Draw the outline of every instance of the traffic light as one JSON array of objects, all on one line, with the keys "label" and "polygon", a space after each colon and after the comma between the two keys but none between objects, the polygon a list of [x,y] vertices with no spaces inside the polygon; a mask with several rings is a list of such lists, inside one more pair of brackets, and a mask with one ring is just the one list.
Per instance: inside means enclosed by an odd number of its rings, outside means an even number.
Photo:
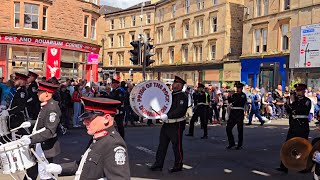
[{"label": "traffic light", "polygon": [[150,66],[151,64],[155,62],[155,60],[151,60],[150,58],[155,55],[154,53],[150,52],[154,47],[153,45],[149,44],[149,41],[145,47],[145,56],[146,60],[145,58],[146,63],[146,67]]},{"label": "traffic light", "polygon": [[132,50],[130,50],[131,56],[130,60],[131,60],[134,65],[138,65],[139,64],[140,50],[140,41],[132,41],[130,44],[132,45],[134,49]]}]

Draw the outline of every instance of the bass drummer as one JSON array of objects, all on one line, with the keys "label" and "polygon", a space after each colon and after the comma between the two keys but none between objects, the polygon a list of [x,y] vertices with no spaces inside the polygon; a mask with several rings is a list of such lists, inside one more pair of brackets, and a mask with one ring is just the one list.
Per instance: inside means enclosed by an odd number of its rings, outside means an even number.
[{"label": "bass drummer", "polygon": [[175,162],[173,168],[169,170],[170,173],[181,171],[183,164],[183,156],[182,135],[185,128],[186,121],[185,117],[188,107],[188,97],[186,93],[182,91],[183,87],[186,82],[176,75],[174,82],[172,86],[172,106],[167,114],[161,114],[160,118],[164,122],[160,134],[160,140],[158,148],[156,155],[156,160],[154,164],[150,168],[150,170],[155,171],[162,171],[163,166],[168,146],[171,140],[175,158]]}]

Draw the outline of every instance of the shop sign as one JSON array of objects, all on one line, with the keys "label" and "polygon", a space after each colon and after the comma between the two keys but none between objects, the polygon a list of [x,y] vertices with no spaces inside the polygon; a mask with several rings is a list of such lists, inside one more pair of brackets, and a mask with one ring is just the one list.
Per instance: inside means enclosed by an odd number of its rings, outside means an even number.
[{"label": "shop sign", "polygon": [[47,58],[46,71],[46,75],[47,79],[54,77],[58,78],[58,79],[60,78],[60,74],[61,68],[60,69],[61,54],[61,50],[60,48],[52,47],[48,47],[47,50]]},{"label": "shop sign", "polygon": [[241,77],[241,67],[240,63],[231,63],[227,64],[224,64],[223,75],[223,81],[240,81]]},{"label": "shop sign", "polygon": [[98,64],[99,62],[99,54],[94,54],[90,53],[89,55],[88,53],[88,64]]},{"label": "shop sign", "polygon": [[56,47],[64,49],[77,50],[75,51],[91,52],[97,54],[98,54],[100,49],[98,46],[94,46],[82,43],[73,42],[58,40],[47,39],[41,38],[37,38],[20,36],[2,35],[0,35],[0,43],[20,44],[30,45],[41,46],[47,46]]}]

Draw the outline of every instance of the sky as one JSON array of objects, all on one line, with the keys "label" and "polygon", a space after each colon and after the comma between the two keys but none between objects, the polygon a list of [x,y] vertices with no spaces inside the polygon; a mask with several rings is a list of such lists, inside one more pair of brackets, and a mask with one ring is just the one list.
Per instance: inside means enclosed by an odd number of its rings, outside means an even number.
[{"label": "sky", "polygon": [[100,0],[100,4],[103,5],[107,5],[115,7],[123,8],[127,8],[131,6],[135,5],[141,2],[148,1],[146,0]]}]

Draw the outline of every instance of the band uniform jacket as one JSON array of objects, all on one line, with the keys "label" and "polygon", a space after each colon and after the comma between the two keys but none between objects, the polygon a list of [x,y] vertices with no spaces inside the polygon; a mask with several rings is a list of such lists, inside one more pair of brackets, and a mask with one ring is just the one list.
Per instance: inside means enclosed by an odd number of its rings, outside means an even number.
[{"label": "band uniform jacket", "polygon": [[310,112],[311,108],[311,101],[308,97],[304,97],[301,99],[296,98],[296,100],[291,104],[286,103],[285,106],[286,111],[289,115],[289,125],[291,128],[296,125],[299,126],[300,126],[303,124],[308,124],[308,118],[299,119],[295,119],[294,120],[293,115],[303,115],[308,116]]},{"label": "band uniform jacket", "polygon": [[167,112],[168,119],[176,119],[181,118],[185,116],[188,108],[188,97],[186,93],[181,91],[176,91],[178,92],[172,92],[172,104],[170,109],[168,113]]},{"label": "band uniform jacket", "polygon": [[60,123],[61,111],[59,107],[58,102],[52,99],[50,99],[47,103],[46,105],[42,106],[37,119],[38,123],[36,129],[37,130],[39,130],[45,127],[46,128],[43,132],[36,134],[31,137],[31,144],[40,143],[43,150],[46,158],[50,158],[54,157],[60,153],[60,145],[57,136],[57,129]]},{"label": "band uniform jacket", "polygon": [[[81,169],[80,180],[97,180],[101,178],[105,178],[109,180],[130,180],[130,170],[128,158],[127,146],[122,138],[113,126],[106,129],[108,133],[106,136],[94,140],[90,146],[90,150],[87,157],[83,156],[82,158],[86,158],[83,168]],[[69,163],[61,164],[62,168],[62,176],[74,175],[78,169],[79,165],[79,162],[73,162]]]},{"label": "band uniform jacket", "polygon": [[120,87],[117,87],[119,88],[113,90],[110,94],[110,98],[120,101],[121,103],[122,104],[118,105],[117,110],[118,108],[119,112],[118,114],[120,115],[124,115],[124,103],[125,95],[123,91],[122,91]]},{"label": "band uniform jacket", "polygon": [[247,98],[245,93],[241,92],[242,93],[236,93],[230,96],[229,95],[228,101],[230,105],[232,102],[232,107],[239,107],[244,108],[244,107],[247,102]]},{"label": "band uniform jacket", "polygon": [[38,114],[40,110],[40,101],[39,101],[37,93],[38,93],[38,85],[34,80],[29,86],[27,89],[28,96],[27,103],[27,110],[29,117],[33,120],[35,120],[36,119]]},{"label": "band uniform jacket", "polygon": [[8,108],[9,117],[8,126],[11,129],[15,128],[21,125],[25,120],[25,109],[27,101],[27,94],[26,89],[23,85],[22,87],[18,87],[16,92],[13,97]]}]

